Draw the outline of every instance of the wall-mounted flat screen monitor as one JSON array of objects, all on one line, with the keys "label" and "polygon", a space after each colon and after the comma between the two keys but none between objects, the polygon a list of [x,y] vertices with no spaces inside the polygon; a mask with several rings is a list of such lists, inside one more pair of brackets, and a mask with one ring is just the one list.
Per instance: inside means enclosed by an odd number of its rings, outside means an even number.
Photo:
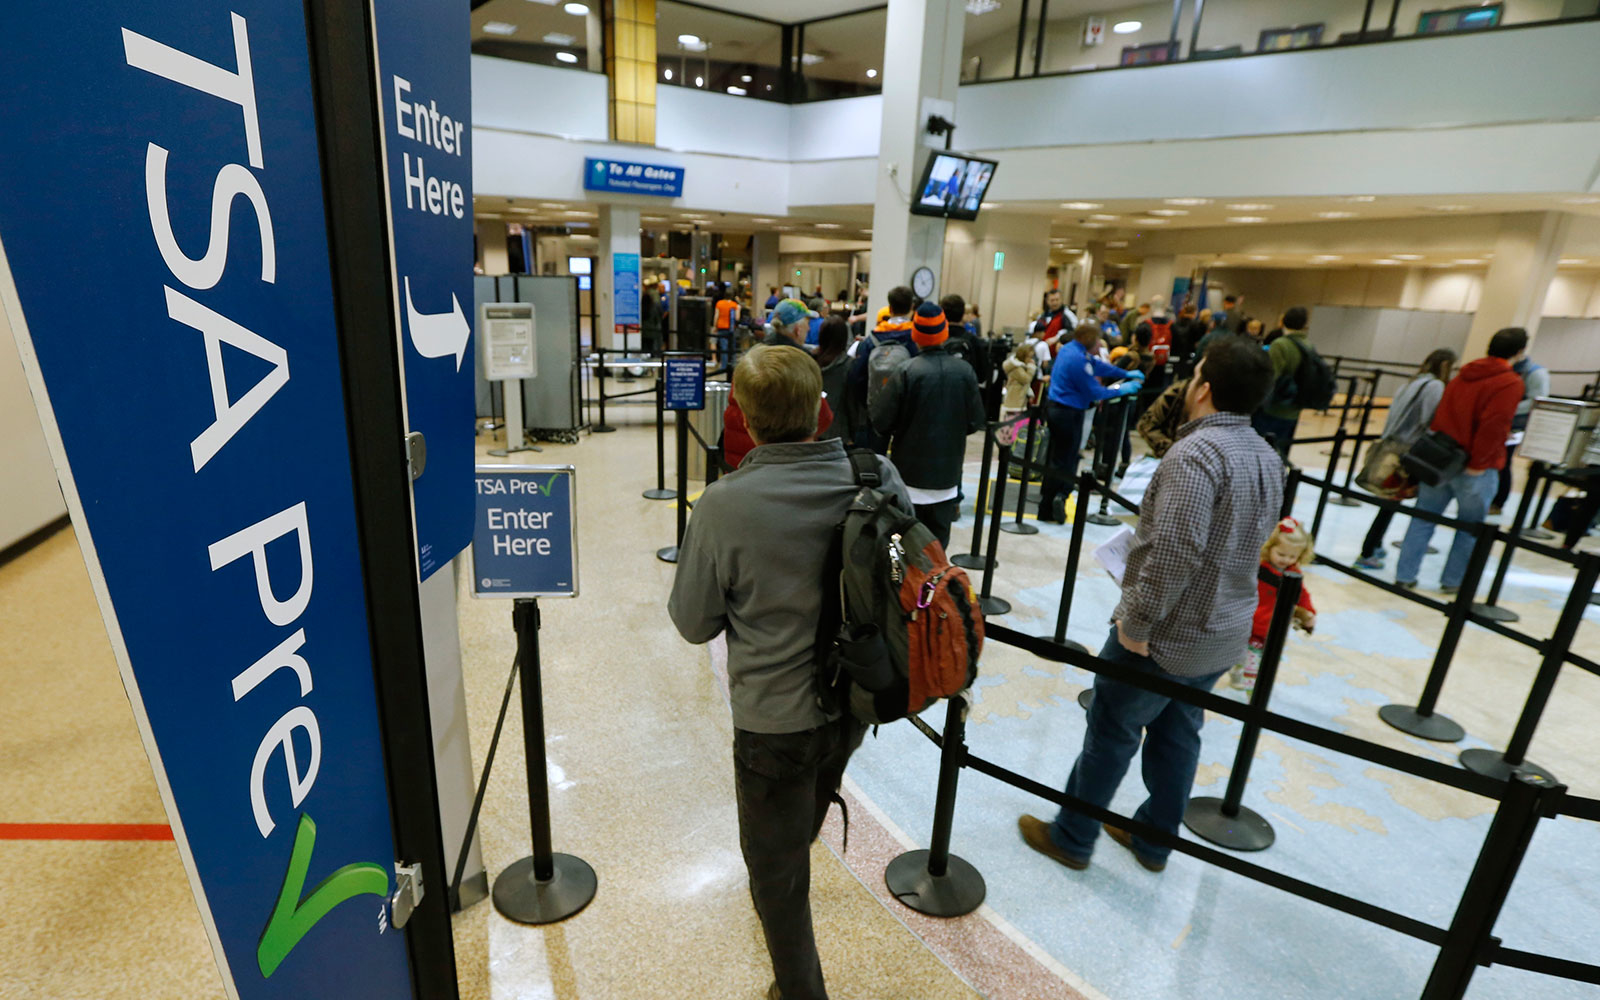
[{"label": "wall-mounted flat screen monitor", "polygon": [[997,166],[997,162],[945,152],[936,152],[930,157],[919,184],[914,190],[911,211],[915,214],[971,220],[976,218]]},{"label": "wall-mounted flat screen monitor", "polygon": [[1424,12],[1419,17],[1417,34],[1437,34],[1486,29],[1499,26],[1504,5],[1497,4],[1470,6]]},{"label": "wall-mounted flat screen monitor", "polygon": [[568,256],[568,268],[569,274],[576,275],[586,275],[591,274],[592,266],[592,262],[591,258],[583,256]]}]

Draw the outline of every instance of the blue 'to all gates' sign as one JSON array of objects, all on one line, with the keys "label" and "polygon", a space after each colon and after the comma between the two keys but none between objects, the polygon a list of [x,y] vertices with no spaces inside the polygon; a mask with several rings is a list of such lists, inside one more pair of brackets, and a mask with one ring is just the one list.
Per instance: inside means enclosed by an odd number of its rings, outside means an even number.
[{"label": "blue 'to all gates' sign", "polygon": [[471,181],[470,118],[470,17],[460,5],[434,0],[374,0],[380,93],[384,119],[383,143],[387,162],[396,285],[402,319],[401,338],[408,431],[423,433],[428,461],[412,484],[420,579],[425,580],[467,546],[471,533],[472,499],[469,482],[474,459],[475,388],[471,324],[462,306],[471,307],[474,244]]},{"label": "blue 'to all gates' sign", "polygon": [[591,191],[650,195],[676,198],[682,196],[686,168],[595,158],[585,158],[584,188]]},{"label": "blue 'to all gates' sign", "polygon": [[678,357],[669,355],[664,358],[664,377],[663,408],[669,410],[703,410],[705,406],[705,362],[702,356]]},{"label": "blue 'to all gates' sign", "polygon": [[475,594],[480,597],[526,598],[559,596],[570,597],[578,594],[578,556],[575,517],[575,478],[573,466],[528,466],[482,464],[476,467],[476,515],[472,545]]},{"label": "blue 'to all gates' sign", "polygon": [[[0,5],[0,133],[12,138],[0,146],[0,297],[17,340],[133,709],[229,995],[249,1000],[412,997],[406,938],[385,920],[395,854],[365,606],[304,6],[264,0],[102,0],[74,9],[72,31],[62,32],[58,11],[27,4]],[[82,246],[115,247],[115,266],[96,270],[94,296],[83,295]],[[160,914],[122,914],[136,923]]]}]

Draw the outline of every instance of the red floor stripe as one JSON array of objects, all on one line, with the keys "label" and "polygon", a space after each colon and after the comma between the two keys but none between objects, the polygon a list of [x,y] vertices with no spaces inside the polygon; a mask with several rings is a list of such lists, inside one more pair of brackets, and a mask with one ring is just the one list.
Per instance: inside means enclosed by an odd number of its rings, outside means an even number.
[{"label": "red floor stripe", "polygon": [[45,823],[40,824],[0,823],[0,840],[69,840],[92,841],[170,841],[174,839],[170,826],[163,824]]}]

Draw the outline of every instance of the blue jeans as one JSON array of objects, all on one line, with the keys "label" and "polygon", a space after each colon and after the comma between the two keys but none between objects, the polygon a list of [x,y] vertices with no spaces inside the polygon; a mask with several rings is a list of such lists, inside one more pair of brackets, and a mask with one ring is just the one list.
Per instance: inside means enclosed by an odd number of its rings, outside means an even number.
[{"label": "blue jeans", "polygon": [[[1492,472],[1474,476],[1464,471],[1437,486],[1420,485],[1416,505],[1418,510],[1441,515],[1453,499],[1457,506],[1456,519],[1469,522],[1485,521],[1488,506],[1497,485],[1497,478]],[[1421,563],[1436,526],[1425,520],[1413,518],[1404,537],[1396,567],[1395,578],[1397,582],[1412,583],[1417,581]],[[1440,584],[1447,587],[1459,587],[1462,581],[1474,542],[1473,536],[1469,532],[1457,531],[1449,551]]]},{"label": "blue jeans", "polygon": [[[1149,795],[1133,818],[1176,835],[1188,805],[1201,746],[1203,709],[1097,675],[1081,754],[1071,772],[1064,792],[1100,807],[1108,807],[1144,737],[1142,776]],[[1078,858],[1089,858],[1100,831],[1099,822],[1063,806],[1050,829],[1053,842],[1064,851]],[[1221,672],[1198,677],[1180,677],[1165,673],[1152,658],[1131,653],[1120,644],[1114,625],[1100,657],[1204,691],[1212,689]],[[1172,849],[1135,836],[1133,842],[1139,854],[1153,860],[1166,860]]]},{"label": "blue jeans", "polygon": [[1290,447],[1297,427],[1298,417],[1288,419],[1272,416],[1258,409],[1252,416],[1252,425],[1256,431],[1274,447],[1287,463]]}]

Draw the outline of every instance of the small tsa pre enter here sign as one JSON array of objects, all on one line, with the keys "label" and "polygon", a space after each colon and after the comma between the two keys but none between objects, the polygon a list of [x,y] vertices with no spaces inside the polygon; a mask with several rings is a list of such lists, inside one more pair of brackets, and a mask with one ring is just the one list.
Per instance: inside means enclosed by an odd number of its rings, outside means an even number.
[{"label": "small tsa pre enter here sign", "polygon": [[476,513],[472,547],[475,595],[481,597],[525,598],[578,595],[578,569],[575,515],[575,479],[573,466],[539,466],[478,464],[475,477]]}]

